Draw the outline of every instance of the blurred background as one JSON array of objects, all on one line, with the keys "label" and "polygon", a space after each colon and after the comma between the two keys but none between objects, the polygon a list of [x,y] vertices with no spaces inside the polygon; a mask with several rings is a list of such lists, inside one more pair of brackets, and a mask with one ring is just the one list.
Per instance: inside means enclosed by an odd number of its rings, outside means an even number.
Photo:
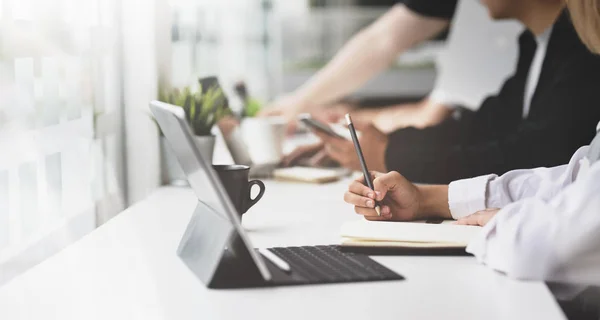
[{"label": "blurred background", "polygon": [[[265,103],[298,87],[328,61],[354,34],[377,18],[398,1],[384,0],[150,0],[0,0],[0,285],[101,225],[135,202],[141,200],[162,184],[159,133],[148,109],[148,102],[156,98],[161,86],[182,87],[195,82],[198,77],[216,75],[228,96],[234,97],[233,88],[237,81],[244,80],[254,97]],[[438,81],[445,81],[436,66],[440,53],[445,50],[448,31],[400,56],[391,68],[355,93],[352,97],[367,104],[381,104],[393,101],[412,101],[427,95]],[[510,54],[493,64],[499,68],[511,70],[514,63],[513,41],[518,29],[515,25],[505,26],[507,31],[491,41]],[[488,17],[474,0],[457,15],[476,20]],[[470,38],[469,30],[480,33],[484,29],[470,24],[461,37]],[[444,57],[461,61],[469,57]],[[232,98],[232,108],[242,103]]]}]

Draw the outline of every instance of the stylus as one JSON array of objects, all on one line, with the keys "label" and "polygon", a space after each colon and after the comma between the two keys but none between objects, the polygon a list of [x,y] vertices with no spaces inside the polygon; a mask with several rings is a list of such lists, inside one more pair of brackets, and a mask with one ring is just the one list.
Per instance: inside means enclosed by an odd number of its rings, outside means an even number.
[{"label": "stylus", "polygon": [[262,248],[257,250],[267,259],[278,267],[278,268],[287,273],[290,273],[291,271],[289,264],[267,249]]},{"label": "stylus", "polygon": [[[354,145],[365,179],[366,184],[370,189],[374,191],[374,187],[372,181],[371,176],[367,167],[357,135],[353,124],[351,119],[350,114],[346,114],[345,117]],[[375,205],[375,210],[380,217],[381,215],[381,209],[379,204],[376,200]]]}]

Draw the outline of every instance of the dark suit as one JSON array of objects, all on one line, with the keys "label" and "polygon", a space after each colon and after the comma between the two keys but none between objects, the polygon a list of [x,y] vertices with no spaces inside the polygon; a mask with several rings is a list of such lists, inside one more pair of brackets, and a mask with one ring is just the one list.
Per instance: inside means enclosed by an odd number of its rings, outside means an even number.
[{"label": "dark suit", "polygon": [[534,37],[528,30],[519,37],[519,57],[515,74],[506,81],[498,95],[487,98],[477,112],[462,112],[462,117],[458,120],[453,119],[436,126],[421,130],[413,128],[402,129],[391,134],[386,154],[387,169],[398,171],[412,181],[427,183],[448,183],[454,180],[492,173],[501,174],[514,169],[561,165],[568,162],[573,153],[580,147],[590,143],[595,134],[595,128],[600,118],[600,58],[590,53],[580,41],[570,21],[568,13],[564,12],[555,23],[550,38],[538,83],[530,105],[528,118],[523,119],[524,92],[528,73],[536,48]]}]

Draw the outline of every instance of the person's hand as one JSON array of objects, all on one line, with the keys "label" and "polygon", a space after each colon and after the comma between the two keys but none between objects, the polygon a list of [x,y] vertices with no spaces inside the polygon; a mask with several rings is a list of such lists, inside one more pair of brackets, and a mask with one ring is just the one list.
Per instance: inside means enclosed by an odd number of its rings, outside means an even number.
[{"label": "person's hand", "polygon": [[281,97],[277,99],[268,106],[260,111],[258,115],[259,117],[278,116],[282,117],[286,121],[287,125],[287,133],[289,134],[293,133],[296,129],[297,125],[297,120],[296,118],[300,113],[305,112],[309,109],[309,105],[297,96],[290,94]]},{"label": "person's hand", "polygon": [[[367,166],[372,170],[379,171],[386,171],[385,158],[385,153],[388,143],[388,137],[371,124],[366,124],[358,122],[354,122],[355,129],[361,132],[359,140]],[[315,133],[323,142],[328,156],[339,163],[344,167],[360,171],[361,167],[353,142],[342,138],[333,137],[321,132],[315,131]]]},{"label": "person's hand", "polygon": [[[385,174],[377,172],[372,172],[374,191],[365,185],[364,177],[359,178],[351,183],[347,191],[344,195],[344,201],[355,206],[355,212],[369,220],[383,220],[406,221],[419,219],[420,195],[418,188],[397,172],[393,171]],[[381,216],[378,216],[375,210],[375,201],[379,201],[381,205]]]},{"label": "person's hand", "polygon": [[484,226],[498,213],[500,209],[495,208],[483,210],[462,218],[458,219],[454,224],[461,225],[465,225]]},{"label": "person's hand", "polygon": [[287,167],[296,165],[300,164],[301,161],[306,160],[304,164],[312,167],[321,165],[328,160],[328,158],[324,150],[323,142],[314,144],[300,146],[284,157],[282,161],[282,166]]},{"label": "person's hand", "polygon": [[296,114],[302,110],[304,104],[293,96],[291,95],[288,95],[280,97],[271,103],[265,108],[261,109],[258,114],[260,116],[284,116],[294,114]]}]

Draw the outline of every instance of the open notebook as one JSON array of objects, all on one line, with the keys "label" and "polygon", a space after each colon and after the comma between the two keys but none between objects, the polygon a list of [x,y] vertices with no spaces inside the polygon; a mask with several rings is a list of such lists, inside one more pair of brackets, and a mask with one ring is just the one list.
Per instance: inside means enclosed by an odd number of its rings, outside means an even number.
[{"label": "open notebook", "polygon": [[347,169],[341,168],[321,168],[299,167],[291,167],[289,168],[283,168],[277,169],[273,172],[273,176],[276,180],[300,182],[315,183],[325,183],[337,181],[343,177],[349,175],[350,173]]},{"label": "open notebook", "polygon": [[430,254],[455,255],[466,254],[465,249],[472,238],[480,231],[481,227],[471,226],[455,225],[447,223],[437,224],[432,224],[421,222],[388,222],[360,220],[345,223],[341,228],[342,241],[341,246],[349,250],[373,254]]}]

